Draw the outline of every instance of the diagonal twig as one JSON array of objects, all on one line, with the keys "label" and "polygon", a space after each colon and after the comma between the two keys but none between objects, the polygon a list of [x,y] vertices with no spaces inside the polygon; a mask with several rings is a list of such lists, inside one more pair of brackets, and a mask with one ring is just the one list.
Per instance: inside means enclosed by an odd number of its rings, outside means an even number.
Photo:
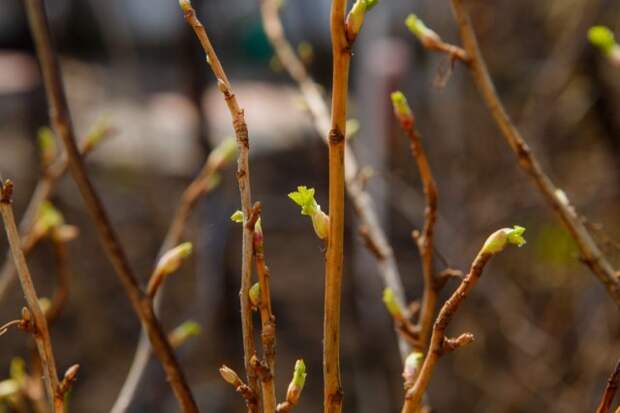
[{"label": "diagonal twig", "polygon": [[69,162],[69,168],[93,219],[103,248],[115,271],[136,313],[147,332],[155,353],[161,363],[182,411],[193,413],[198,411],[197,407],[188,384],[165,333],[156,317],[150,300],[141,289],[100,199],[87,173],[77,146],[56,54],[52,46],[49,26],[41,0],[28,0],[24,3],[42,72],[53,127],[57,135],[62,139]]}]

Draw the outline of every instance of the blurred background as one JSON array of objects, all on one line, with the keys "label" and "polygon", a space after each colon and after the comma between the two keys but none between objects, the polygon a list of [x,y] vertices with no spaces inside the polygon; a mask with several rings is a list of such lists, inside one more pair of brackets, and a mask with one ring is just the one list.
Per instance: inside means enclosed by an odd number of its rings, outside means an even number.
[{"label": "blurred background", "polygon": [[[448,1],[390,0],[373,9],[353,50],[349,116],[358,120],[360,129],[351,144],[362,165],[373,168],[367,185],[394,250],[409,300],[419,299],[422,289],[420,259],[410,232],[423,224],[424,199],[415,164],[391,111],[388,93],[401,88],[409,97],[439,188],[436,270],[449,266],[465,271],[489,232],[515,223],[527,227],[528,245],[495,258],[451,325],[451,333],[474,332],[476,342],[440,360],[427,397],[435,412],[593,412],[619,354],[619,311],[594,276],[580,262],[573,241],[519,167],[481,101],[466,70],[456,63],[448,80],[450,64],[443,55],[425,52],[402,24],[407,13],[415,12],[447,41],[460,43]],[[102,116],[114,128],[114,136],[99,146],[88,160],[88,167],[140,280],[145,283],[179,197],[215,144],[232,134],[229,117],[200,48],[174,0],[54,0],[46,4],[78,136],[83,136]],[[586,41],[587,27],[597,23],[620,29],[620,3],[612,0],[497,1],[472,3],[471,11],[483,52],[501,97],[550,177],[569,195],[617,269],[620,261],[620,129],[620,72],[612,68]],[[308,222],[286,196],[298,185],[316,186],[318,202],[327,207],[327,150],[312,127],[311,119],[296,88],[278,62],[263,31],[258,0],[195,0],[194,4],[211,37],[246,114],[250,133],[253,198],[262,202],[267,261],[271,269],[273,306],[277,321],[277,393],[283,400],[296,357],[306,359],[309,377],[297,412],[319,412],[322,405],[321,339],[322,331],[323,251]],[[194,258],[167,282],[162,318],[166,331],[191,318],[202,325],[202,333],[176,350],[202,412],[245,412],[240,396],[218,376],[221,363],[241,371],[242,352],[238,303],[241,231],[228,217],[240,206],[233,166],[223,171],[220,186],[198,205],[184,238],[195,244]],[[109,412],[126,377],[139,336],[139,323],[102,251],[75,184],[66,176],[51,199],[69,223],[80,228],[79,238],[69,244],[70,296],[51,333],[60,371],[77,362],[82,367],[71,397],[72,412]],[[342,351],[345,412],[399,412],[402,401],[401,365],[391,321],[383,307],[376,266],[360,241],[353,209],[347,211]],[[20,0],[2,0],[0,7],[0,173],[16,182],[15,209],[19,219],[40,176],[36,131],[49,123],[43,88],[22,4]],[[285,0],[281,10],[286,32],[329,99],[331,64],[328,24],[329,1]],[[172,412],[178,409],[158,363],[151,363],[130,412]],[[28,258],[40,296],[50,297],[57,279],[52,243],[42,242]],[[8,377],[12,357],[30,358],[32,343],[28,335],[13,329],[0,338],[0,379]],[[18,286],[12,285],[0,301],[0,323],[17,318],[24,301]],[[445,298],[457,285],[451,281],[441,294]]]}]

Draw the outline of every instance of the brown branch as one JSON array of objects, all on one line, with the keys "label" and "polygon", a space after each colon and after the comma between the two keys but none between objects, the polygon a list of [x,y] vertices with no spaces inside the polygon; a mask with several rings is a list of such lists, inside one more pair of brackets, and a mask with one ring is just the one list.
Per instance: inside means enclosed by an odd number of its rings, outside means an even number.
[{"label": "brown branch", "polygon": [[437,218],[437,209],[438,197],[436,184],[425,152],[421,142],[421,138],[416,128],[416,120],[402,92],[394,92],[392,96],[395,114],[400,124],[410,141],[411,154],[417,164],[426,200],[425,218],[422,234],[415,230],[412,234],[418,248],[422,263],[424,286],[420,316],[417,324],[419,328],[419,342],[418,349],[423,350],[428,346],[438,298],[438,285],[433,268],[433,242],[434,228]]},{"label": "brown branch", "polygon": [[456,311],[480,278],[485,266],[492,257],[503,250],[507,244],[523,245],[525,241],[521,236],[525,228],[516,227],[513,229],[505,228],[497,231],[488,238],[473,262],[468,273],[448,300],[443,305],[434,323],[430,344],[422,365],[413,386],[406,391],[402,413],[415,413],[420,407],[421,401],[430,381],[435,366],[441,356],[473,341],[473,334],[465,333],[454,339],[446,337],[446,330]]},{"label": "brown branch", "polygon": [[258,280],[260,288],[260,300],[258,306],[261,322],[261,340],[263,352],[263,362],[266,367],[266,371],[261,378],[261,385],[263,408],[263,413],[275,413],[277,404],[275,390],[275,365],[276,343],[276,326],[275,317],[272,311],[270,287],[270,272],[265,262],[264,251],[264,236],[260,219],[261,209],[260,203],[257,202],[253,208],[254,209],[257,220],[254,226],[254,255],[256,266]]},{"label": "brown branch", "polygon": [[[365,229],[367,236],[375,250],[370,252],[376,257],[379,275],[385,287],[392,289],[399,303],[404,306],[406,301],[402,281],[396,262],[393,251],[381,226],[371,199],[361,182],[357,179],[358,173],[358,163],[348,144],[345,141],[345,181],[348,195]],[[260,0],[263,25],[268,38],[284,68],[298,85],[299,89],[313,119],[313,124],[319,136],[328,144],[330,125],[328,106],[323,95],[320,87],[309,75],[303,64],[286,38],[278,11],[278,2],[274,0]],[[403,361],[410,352],[410,347],[405,340],[398,336],[400,354]]]},{"label": "brown branch", "polygon": [[49,26],[41,0],[26,0],[25,5],[29,22],[41,68],[49,106],[52,125],[57,135],[62,139],[69,162],[69,168],[95,223],[103,248],[128,296],[135,312],[138,316],[147,332],[155,353],[160,361],[182,411],[187,412],[198,412],[197,407],[183,373],[164,332],[155,315],[151,301],[140,288],[106,212],[87,173],[76,142],[57,58],[51,43],[51,36]]},{"label": "brown branch", "polygon": [[[10,248],[29,310],[23,314],[31,314],[34,325],[33,334],[39,357],[42,363],[47,393],[55,413],[62,413],[64,409],[64,401],[60,391],[55,361],[47,321],[39,303],[38,297],[21,247],[21,243],[11,204],[13,185],[9,180],[4,183],[0,182],[1,188],[0,211],[4,224]],[[27,315],[24,319],[31,319]]]},{"label": "brown branch", "polygon": [[615,396],[617,392],[620,379],[620,361],[619,359],[614,370],[608,379],[608,381],[602,397],[600,402],[597,408],[596,413],[608,413],[610,409]]},{"label": "brown branch", "polygon": [[[49,199],[59,180],[66,172],[68,168],[67,158],[63,155],[48,167],[42,174],[34,190],[23,217],[19,224],[22,249],[26,257],[41,239],[41,235],[33,231],[35,222],[40,208],[43,202]],[[96,125],[83,139],[80,146],[80,152],[84,157],[91,153],[101,141],[113,135],[113,129],[105,125]],[[0,271],[0,303],[11,288],[16,277],[16,274],[10,254],[8,253]]]},{"label": "brown branch", "polygon": [[485,103],[504,137],[517,157],[519,166],[530,176],[534,184],[550,206],[557,214],[576,242],[582,256],[582,260],[605,286],[610,296],[616,304],[620,307],[620,278],[617,273],[600,250],[595,241],[580,219],[578,214],[564,193],[556,187],[542,169],[537,159],[512,122],[496,92],[485,62],[478,45],[477,40],[469,15],[464,6],[462,0],[452,0],[452,5],[460,31],[464,47],[471,59],[470,70],[474,81]]},{"label": "brown branch", "polygon": [[185,19],[195,32],[208,59],[211,68],[217,80],[219,89],[223,95],[231,116],[239,151],[237,171],[237,176],[244,219],[242,243],[242,266],[241,283],[239,295],[240,299],[244,356],[244,363],[246,371],[248,384],[256,394],[258,389],[256,374],[250,366],[251,357],[256,354],[252,321],[252,311],[248,293],[251,286],[253,252],[252,248],[253,238],[253,229],[246,225],[250,214],[251,206],[251,194],[249,160],[249,139],[247,126],[245,121],[244,110],[240,107],[234,94],[230,83],[215,51],[203,26],[196,16],[195,12],[189,0],[181,0],[180,3],[183,10]]},{"label": "brown branch", "polygon": [[[154,266],[160,257],[174,246],[179,244],[191,215],[198,201],[202,196],[206,196],[215,187],[213,183],[218,173],[228,163],[228,156],[216,148],[209,155],[199,174],[183,192],[159,251]],[[140,382],[143,376],[151,356],[151,348],[148,338],[143,330],[141,334],[133,361],[122,388],[111,410],[112,413],[118,413],[125,412],[129,407],[136,394]],[[160,292],[155,296],[154,305],[156,313],[160,310],[162,293]]]}]

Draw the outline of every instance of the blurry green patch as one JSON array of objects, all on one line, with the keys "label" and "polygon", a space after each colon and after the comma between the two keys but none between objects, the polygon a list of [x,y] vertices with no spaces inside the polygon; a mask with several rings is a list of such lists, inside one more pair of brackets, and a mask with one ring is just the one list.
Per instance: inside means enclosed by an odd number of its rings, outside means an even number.
[{"label": "blurry green patch", "polygon": [[568,265],[572,265],[576,262],[575,258],[578,254],[578,250],[576,245],[568,233],[564,228],[554,225],[548,225],[542,227],[533,243],[537,259],[541,263],[551,265],[557,267],[564,267]]}]

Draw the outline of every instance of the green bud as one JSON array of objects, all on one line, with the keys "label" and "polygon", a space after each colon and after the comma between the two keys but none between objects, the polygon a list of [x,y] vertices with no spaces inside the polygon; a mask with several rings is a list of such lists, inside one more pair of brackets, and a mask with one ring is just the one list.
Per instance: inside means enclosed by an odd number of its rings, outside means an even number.
[{"label": "green bud", "polygon": [[207,162],[215,168],[220,168],[231,162],[236,158],[238,149],[235,138],[230,137],[225,139],[216,146],[211,152],[208,157]]},{"label": "green bud", "polygon": [[526,243],[526,241],[522,235],[525,231],[526,228],[516,225],[512,228],[504,228],[497,231],[490,235],[485,242],[480,253],[495,254],[503,250],[507,244],[512,244],[520,247]]},{"label": "green bud", "polygon": [[413,115],[409,105],[405,96],[401,91],[395,91],[390,95],[394,111],[396,115],[401,122],[409,123],[413,122]]},{"label": "green bud", "polygon": [[611,53],[613,49],[616,44],[613,32],[609,28],[604,26],[599,25],[591,27],[588,31],[588,38],[591,44],[597,47],[601,50],[603,54],[607,55]]},{"label": "green bud", "polygon": [[385,288],[383,292],[383,301],[388,311],[393,318],[399,319],[403,319],[402,311],[399,305],[391,288]]},{"label": "green bud", "polygon": [[296,192],[289,193],[288,197],[301,207],[301,214],[310,216],[316,213],[317,210],[320,210],[320,207],[314,198],[315,190],[314,188],[309,188],[309,189],[305,186],[298,186]]},{"label": "green bud", "polygon": [[38,210],[37,218],[35,222],[33,230],[37,236],[42,236],[49,233],[53,229],[59,227],[64,224],[64,220],[63,216],[54,206],[50,201],[43,201]]},{"label": "green bud", "polygon": [[365,3],[366,11],[370,11],[373,8],[379,3],[379,0],[366,0],[364,1]]},{"label": "green bud", "polygon": [[288,387],[287,392],[286,398],[287,402],[291,405],[296,405],[301,395],[301,393],[304,387],[307,375],[305,363],[302,359],[298,359],[295,364],[293,377]]},{"label": "green bud", "polygon": [[103,138],[105,138],[110,130],[110,126],[107,117],[101,117],[95,124],[85,137],[85,145],[90,148],[91,148],[99,144]]},{"label": "green bud", "polygon": [[405,24],[410,31],[424,44],[430,40],[438,40],[439,36],[432,30],[426,26],[422,20],[418,18],[416,14],[411,14],[405,19]]},{"label": "green bud", "polygon": [[179,4],[181,8],[184,12],[188,12],[189,11],[192,9],[191,1],[189,0],[179,0]]},{"label": "green bud", "polygon": [[310,216],[312,220],[314,230],[318,237],[323,240],[327,238],[329,229],[329,219],[328,215],[321,211],[321,208],[314,198],[315,190],[314,188],[308,188],[305,186],[298,186],[297,191],[288,194],[288,197],[301,207],[301,214],[304,215]]},{"label": "green bud", "polygon": [[257,281],[257,283],[253,284],[248,293],[251,304],[254,307],[258,307],[260,303],[261,299],[261,290],[260,285]]},{"label": "green bud", "polygon": [[191,255],[193,247],[191,242],[185,242],[181,244],[165,253],[160,259],[156,267],[156,273],[159,273],[165,275],[171,274],[177,270],[185,259]]},{"label": "green bud", "polygon": [[355,39],[359,33],[364,22],[366,10],[367,9],[365,0],[357,0],[353,5],[346,19],[346,32],[348,40],[352,43]]},{"label": "green bud", "polygon": [[54,160],[57,154],[57,149],[54,134],[49,127],[41,127],[38,131],[37,137],[39,148],[41,158],[43,165],[47,166]]},{"label": "green bud", "polygon": [[243,223],[244,219],[244,215],[242,211],[241,210],[237,210],[232,214],[230,218],[231,220],[232,221],[236,223]]},{"label": "green bud", "polygon": [[187,320],[178,326],[173,330],[169,336],[169,340],[173,348],[177,348],[186,342],[191,338],[197,336],[202,333],[202,328],[200,324],[193,320]]}]

